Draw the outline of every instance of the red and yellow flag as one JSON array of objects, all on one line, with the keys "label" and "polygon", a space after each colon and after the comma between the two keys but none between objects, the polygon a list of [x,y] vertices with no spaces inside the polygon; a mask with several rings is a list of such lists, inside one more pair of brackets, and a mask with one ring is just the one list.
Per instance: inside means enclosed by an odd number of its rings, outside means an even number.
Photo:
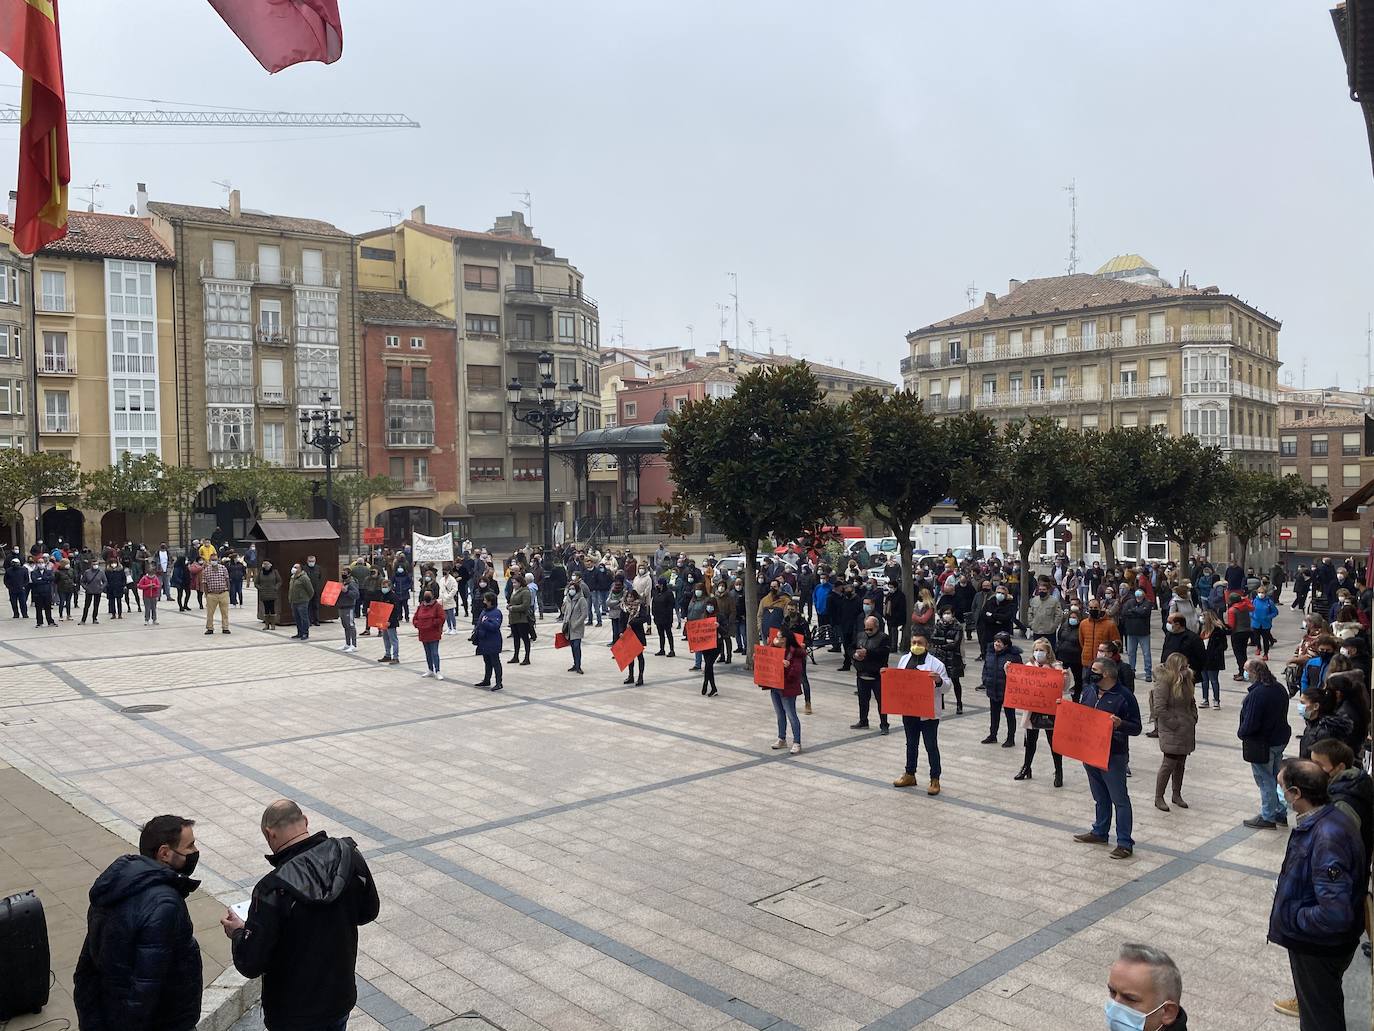
[{"label": "red and yellow flag", "polygon": [[71,175],[57,5],[58,0],[0,0],[0,51],[9,57],[23,72],[17,205],[14,234],[16,248],[27,254],[35,253],[45,244],[67,235],[68,187]]}]

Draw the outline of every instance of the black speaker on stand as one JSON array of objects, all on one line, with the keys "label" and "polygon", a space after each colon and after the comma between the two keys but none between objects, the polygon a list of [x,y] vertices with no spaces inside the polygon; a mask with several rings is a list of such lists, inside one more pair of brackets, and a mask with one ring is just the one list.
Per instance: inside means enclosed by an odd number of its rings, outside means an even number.
[{"label": "black speaker on stand", "polygon": [[50,983],[50,954],[46,922],[41,901],[32,890],[0,900],[0,970],[5,972],[0,979],[0,1022],[22,1014],[40,1012],[48,1002]]}]

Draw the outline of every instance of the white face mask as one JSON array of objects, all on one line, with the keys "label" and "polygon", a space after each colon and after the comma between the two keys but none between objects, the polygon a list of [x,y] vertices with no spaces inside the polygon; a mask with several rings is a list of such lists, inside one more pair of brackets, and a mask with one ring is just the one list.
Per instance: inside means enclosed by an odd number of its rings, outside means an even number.
[{"label": "white face mask", "polygon": [[1108,1031],[1143,1031],[1147,1019],[1168,1003],[1163,1003],[1147,1013],[1143,1013],[1109,998],[1104,1005],[1105,1025]]},{"label": "white face mask", "polygon": [[1048,654],[1044,649],[1034,650],[1033,656],[1037,662],[1044,662],[1047,658]]}]

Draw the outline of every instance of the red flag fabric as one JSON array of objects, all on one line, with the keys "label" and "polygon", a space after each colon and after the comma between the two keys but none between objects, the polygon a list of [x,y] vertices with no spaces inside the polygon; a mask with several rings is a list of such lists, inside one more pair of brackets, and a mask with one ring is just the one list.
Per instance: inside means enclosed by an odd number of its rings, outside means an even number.
[{"label": "red flag fabric", "polygon": [[67,235],[68,187],[71,177],[57,0],[0,0],[0,49],[23,71],[17,201],[14,234],[15,246],[26,254],[34,254],[44,245]]},{"label": "red flag fabric", "polygon": [[297,63],[315,61],[327,64],[337,61],[342,54],[342,29],[337,0],[209,0],[210,4],[269,73],[274,73]]}]

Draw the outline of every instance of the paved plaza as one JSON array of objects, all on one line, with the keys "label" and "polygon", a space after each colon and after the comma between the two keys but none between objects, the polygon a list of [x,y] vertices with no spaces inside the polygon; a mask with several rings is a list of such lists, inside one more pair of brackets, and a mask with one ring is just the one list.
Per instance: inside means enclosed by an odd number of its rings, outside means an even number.
[{"label": "paved plaza", "polygon": [[[361,932],[359,1029],[498,1026],[509,1031],[615,1029],[1101,1029],[1106,970],[1121,940],[1147,941],[1168,950],[1182,967],[1190,1025],[1215,1031],[1296,1031],[1297,1022],[1272,1011],[1271,999],[1291,993],[1285,952],[1264,942],[1272,890],[1287,835],[1242,828],[1258,797],[1235,734],[1242,689],[1225,674],[1222,711],[1204,711],[1183,791],[1192,808],[1161,814],[1150,805],[1158,745],[1142,737],[1133,742],[1136,855],[1122,862],[1069,837],[1089,827],[1092,805],[1081,766],[1067,762],[1064,789],[1051,787],[1052,762],[1043,743],[1032,782],[1012,782],[1023,751],[978,744],[987,731],[986,703],[968,678],[965,715],[942,723],[943,795],[927,798],[924,755],[917,789],[892,789],[904,761],[900,722],[889,737],[847,729],[857,715],[852,681],[828,652],[810,670],[816,714],[803,718],[803,754],[773,753],[773,708],[737,665],[717,667],[720,697],[703,699],[689,658],[648,658],[645,687],[624,686],[606,647],[608,627],[589,631],[582,677],[551,646],[554,624],[542,623],[532,666],[508,668],[503,693],[474,688],[482,669],[464,635],[443,639],[444,682],[428,681],[415,633],[402,626],[402,666],[380,666],[381,641],[365,637],[357,654],[340,653],[338,624],[318,628],[307,645],[254,628],[252,591],[229,636],[205,637],[199,619],[164,606],[161,627],[144,629],[141,617],[40,630],[20,620],[0,622],[0,760],[49,775],[129,823],[166,811],[195,817],[207,891],[235,902],[266,869],[257,821],[265,804],[282,795],[298,800],[316,827],[355,838],[378,877],[383,915]],[[1275,656],[1290,654],[1297,618],[1284,606]],[[1367,994],[1367,966],[1349,979]]]}]

